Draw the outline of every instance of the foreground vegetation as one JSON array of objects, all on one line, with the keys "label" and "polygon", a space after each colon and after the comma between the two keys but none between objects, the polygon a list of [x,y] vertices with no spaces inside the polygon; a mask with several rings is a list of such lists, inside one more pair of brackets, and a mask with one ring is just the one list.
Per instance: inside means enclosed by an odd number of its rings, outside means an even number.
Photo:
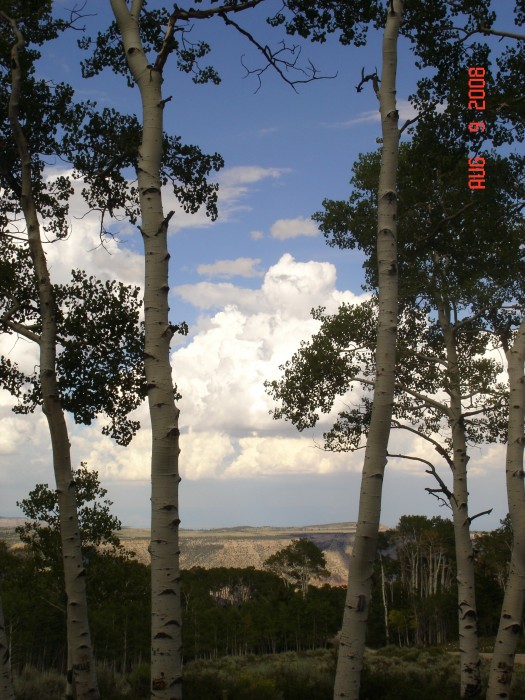
[{"label": "foreground vegetation", "polygon": [[[215,661],[221,658],[310,651],[331,646],[339,630],[345,595],[344,587],[306,586],[292,578],[286,566],[280,573],[270,570],[195,567],[182,573],[182,595],[184,662]],[[448,645],[457,639],[456,584],[452,522],[423,516],[403,516],[396,528],[382,534],[374,578],[369,620],[369,647],[379,649],[393,643],[401,647],[432,647]],[[51,522],[47,528],[27,524],[21,533],[26,549],[13,550],[0,541],[0,579],[12,665],[19,673],[26,667],[65,673],[67,656],[65,595],[61,562]],[[103,509],[110,501],[97,506],[97,532],[82,522],[91,629],[98,662],[123,674],[142,665],[149,657],[150,568],[124,554],[116,535],[103,540],[114,549],[97,550]],[[507,519],[500,528],[475,539],[477,596],[481,603],[478,625],[484,638],[495,637],[504,587],[512,529]],[[106,512],[107,528],[115,523]],[[85,515],[90,511],[84,503]]]},{"label": "foreground vegetation", "polygon": [[[266,570],[194,567],[182,572],[184,700],[331,700],[338,636],[345,595],[344,587],[310,585],[328,575],[324,555],[311,540],[302,537],[266,560]],[[414,700],[424,694],[427,700],[457,699],[460,686],[457,640],[456,579],[453,524],[447,519],[405,514],[395,528],[381,534],[372,586],[373,594],[369,619],[369,646],[359,700]],[[98,667],[98,678],[104,700],[141,700],[149,697],[149,671],[150,567],[133,560],[122,547],[118,535],[121,523],[109,513],[111,504],[95,473],[83,466],[75,472],[81,507],[80,524],[92,635]],[[45,485],[38,485],[20,505],[29,520],[16,530],[25,547],[13,549],[0,541],[0,581],[17,700],[63,698],[67,662],[65,593],[59,543],[56,494]],[[512,524],[507,517],[495,531],[474,537],[477,594],[480,601],[479,629],[486,638],[481,650],[492,652],[509,563]],[[525,691],[525,671],[518,667],[515,694]]]},{"label": "foreground vegetation", "polygon": [[[292,652],[271,655],[226,657],[220,659],[192,661],[184,666],[184,695],[189,700],[331,700],[335,670],[335,650],[317,650],[298,653]],[[379,650],[367,652],[361,693],[362,700],[418,700],[423,696],[427,700],[456,700],[459,692],[459,673],[457,657],[443,648],[411,649],[389,646]],[[107,665],[98,666],[98,674],[102,697],[106,700],[146,700],[149,696],[149,665],[139,664],[126,674],[119,673]],[[15,678],[16,700],[61,700],[63,696],[63,678],[57,671],[39,671],[27,665]],[[525,667],[517,665],[513,689],[514,697],[523,697],[525,690]],[[485,686],[488,673],[488,661],[483,660],[482,671]]]}]

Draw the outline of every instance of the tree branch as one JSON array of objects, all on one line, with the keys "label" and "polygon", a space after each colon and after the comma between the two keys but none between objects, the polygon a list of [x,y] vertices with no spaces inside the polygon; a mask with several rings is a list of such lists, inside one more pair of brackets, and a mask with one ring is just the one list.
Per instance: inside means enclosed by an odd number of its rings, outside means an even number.
[{"label": "tree branch", "polygon": [[497,30],[486,27],[481,24],[477,31],[481,32],[485,35],[494,35],[509,38],[513,38],[519,40],[525,40],[525,35]]},{"label": "tree branch", "polygon": [[9,320],[7,320],[4,325],[20,335],[40,345],[41,341],[40,335],[39,336],[28,329],[22,324]]},{"label": "tree branch", "polygon": [[167,27],[162,45],[155,62],[153,69],[157,71],[162,72],[167,59],[170,53],[173,51],[174,47],[173,37],[175,32],[176,15],[174,12],[169,18]]},{"label": "tree branch", "polygon": [[466,210],[473,206],[474,202],[470,202],[459,209],[452,214],[444,217],[436,226],[432,231],[425,236],[422,240],[427,240],[433,238],[437,232],[438,232],[442,225],[456,218],[462,214]]},{"label": "tree branch", "polygon": [[12,305],[10,309],[8,309],[0,319],[0,324],[6,324],[11,318],[21,307],[21,306],[18,300],[15,300]]},{"label": "tree branch", "polygon": [[492,513],[493,508],[486,510],[478,513],[472,516],[469,516],[467,519],[469,525],[469,527],[472,522],[475,519],[484,515],[488,515]]},{"label": "tree branch", "polygon": [[434,439],[420,432],[414,428],[410,426],[399,423],[396,419],[392,423],[393,426],[398,429],[403,429],[414,434],[432,444],[438,453],[447,463],[452,470],[453,465],[453,461],[448,454],[443,446],[438,442]]},{"label": "tree branch", "polygon": [[407,387],[400,382],[396,382],[396,388],[421,401],[426,405],[434,408],[442,413],[448,417],[450,416],[450,410],[448,406],[436,400],[412,390]]},{"label": "tree branch", "polygon": [[399,130],[399,134],[401,135],[409,126],[418,121],[421,115],[419,114],[411,119],[407,119],[407,120]]},{"label": "tree branch", "polygon": [[206,9],[207,10],[197,10],[192,8],[185,10],[174,4],[174,11],[173,15],[177,19],[187,20],[194,19],[208,19],[216,15],[220,15],[226,13],[235,13],[243,11],[247,9],[253,8],[265,0],[250,0],[239,5],[223,5],[219,7]]},{"label": "tree branch", "polygon": [[[450,416],[450,410],[446,404],[443,404],[432,398],[410,389],[400,382],[396,382],[395,385],[396,388],[421,401],[427,406],[435,408],[448,417]],[[372,386],[376,385],[374,381],[356,375],[351,381],[357,381],[363,384]]]},{"label": "tree branch", "polygon": [[9,232],[5,231],[1,231],[0,234],[1,235],[8,237],[14,240],[23,241],[21,242],[27,243],[27,238],[23,238]]},{"label": "tree branch", "polygon": [[379,86],[380,80],[377,71],[377,67],[374,73],[366,76],[364,74],[364,68],[362,68],[361,75],[361,79],[360,83],[356,86],[356,90],[359,94],[363,89],[363,86],[366,82],[371,81],[373,86],[374,91],[379,100]]},{"label": "tree branch", "polygon": [[[310,62],[308,70],[298,67],[297,62],[300,56],[301,50],[299,46],[288,47],[281,41],[282,47],[276,51],[272,51],[268,46],[264,46],[257,41],[253,35],[227,16],[225,13],[220,13],[220,17],[222,18],[226,25],[232,26],[260,51],[268,63],[264,68],[250,70],[241,62],[248,75],[252,74],[256,74],[259,80],[259,86],[256,91],[257,93],[261,86],[261,76],[270,66],[274,68],[281,78],[296,91],[295,85],[308,83],[320,79],[334,79],[336,76],[318,76],[316,67]],[[289,70],[295,70],[306,76],[304,79],[290,80],[284,72]],[[287,53],[292,54],[294,60],[287,60],[280,57],[282,55]]]},{"label": "tree branch", "polygon": [[434,489],[426,488],[425,490],[433,495],[440,492],[445,494],[448,500],[448,503],[436,496],[438,499],[443,501],[446,506],[452,509],[451,501],[455,498],[454,494],[450,491],[435,469],[434,465],[428,463],[429,467],[429,470],[425,470],[427,473],[432,475],[438,483],[441,489]]},{"label": "tree branch", "polygon": [[[387,453],[387,457],[407,459],[420,462],[427,465],[430,468],[424,471],[429,474],[433,475],[441,487],[438,489],[434,489],[426,488],[425,490],[434,495],[437,493],[444,493],[449,500],[453,498],[453,494],[448,488],[437,472],[433,464],[427,460],[423,458],[402,454],[395,454]],[[450,504],[441,499],[449,508]]]}]

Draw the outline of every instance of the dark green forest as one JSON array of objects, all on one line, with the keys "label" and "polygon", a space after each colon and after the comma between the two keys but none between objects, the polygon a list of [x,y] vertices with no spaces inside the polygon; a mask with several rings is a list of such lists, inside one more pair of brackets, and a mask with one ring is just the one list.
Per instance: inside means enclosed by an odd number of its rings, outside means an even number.
[{"label": "dark green forest", "polygon": [[[343,587],[310,586],[305,597],[273,572],[253,569],[207,569],[197,567],[182,572],[184,662],[230,656],[296,652],[335,647],[346,593]],[[370,611],[369,647],[377,649],[389,644],[405,647],[430,647],[445,645],[452,650],[457,643],[457,625],[454,541],[451,521],[437,517],[417,516],[403,516],[396,528],[382,533],[373,584],[373,601]],[[43,564],[41,558],[27,549],[10,549],[3,542],[0,549],[1,582],[6,623],[10,638],[12,666],[20,673],[25,666],[64,671],[67,657],[65,630],[65,595],[60,571]],[[149,567],[123,555],[89,549],[86,553],[87,587],[96,658],[121,673],[147,661],[149,652]],[[499,529],[475,536],[477,594],[480,602],[479,628],[482,637],[488,640],[496,634],[510,552],[512,533],[507,519]]]}]

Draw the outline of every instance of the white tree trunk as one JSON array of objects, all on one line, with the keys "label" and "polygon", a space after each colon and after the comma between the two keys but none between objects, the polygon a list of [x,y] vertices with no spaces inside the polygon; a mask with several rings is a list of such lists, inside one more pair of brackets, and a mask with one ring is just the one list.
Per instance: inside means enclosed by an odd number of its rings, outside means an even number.
[{"label": "white tree trunk", "polygon": [[403,7],[402,0],[393,0],[393,11],[389,5],[383,42],[383,63],[381,87],[379,92],[383,142],[378,198],[378,225],[377,246],[378,268],[378,324],[376,356],[376,373],[371,420],[363,466],[357,529],[349,567],[348,587],[345,605],[334,690],[334,700],[341,698],[358,700],[371,592],[371,584],[376,554],[381,508],[382,488],[394,397],[398,306],[397,237],[397,171],[399,142],[398,115],[396,104],[397,41]]},{"label": "white tree trunk", "polygon": [[0,700],[15,700],[15,696],[12,681],[10,659],[10,653],[5,624],[2,602],[0,598]]},{"label": "white tree trunk", "polygon": [[390,645],[389,613],[388,612],[388,602],[386,590],[386,585],[384,569],[383,559],[380,553],[381,580],[382,597],[384,612],[385,637],[386,645]]},{"label": "white tree trunk", "polygon": [[513,540],[510,571],[503,602],[498,632],[491,664],[486,700],[505,700],[510,697],[510,688],[513,672],[517,643],[522,630],[522,621],[525,596],[525,499],[523,466],[525,395],[524,364],[525,360],[525,318],[521,324],[513,344],[507,352],[509,387],[510,394],[509,403],[508,438],[506,461],[506,477],[508,506],[513,529]]},{"label": "white tree trunk", "polygon": [[39,223],[32,190],[31,157],[26,139],[18,118],[22,83],[22,76],[17,53],[25,44],[16,24],[12,22],[17,41],[12,50],[12,90],[9,102],[8,115],[21,162],[21,205],[27,228],[28,242],[36,277],[42,327],[39,346],[40,352],[40,380],[44,410],[49,426],[57,491],[67,607],[67,631],[71,654],[73,682],[78,700],[98,700],[99,696],[88,618],[85,578],[71,461],[68,431],[58,389],[56,369],[56,317],[54,296],[40,235]]},{"label": "white tree trunk", "polygon": [[469,460],[462,412],[460,374],[454,331],[450,322],[450,309],[448,303],[438,303],[438,315],[444,338],[447,360],[450,403],[449,421],[452,437],[453,459],[453,496],[450,500],[453,516],[457,571],[461,698],[476,697],[481,694],[481,684],[479,646],[477,626],[477,611],[475,593],[474,555],[470,533],[470,524],[468,508],[467,465]]},{"label": "white tree trunk", "polygon": [[137,170],[141,212],[141,226],[145,255],[145,366],[152,433],[151,477],[152,484],[151,541],[152,622],[151,637],[151,699],[178,700],[182,697],[182,653],[179,553],[178,469],[179,443],[178,410],[175,404],[169,352],[173,333],[168,316],[168,263],[167,232],[170,215],[164,216],[162,203],[160,175],[163,129],[162,73],[149,65],[140,39],[139,20],[142,4],[141,0],[134,0],[130,11],[125,0],[110,0],[121,35],[127,61],[141,95],[143,128]]}]

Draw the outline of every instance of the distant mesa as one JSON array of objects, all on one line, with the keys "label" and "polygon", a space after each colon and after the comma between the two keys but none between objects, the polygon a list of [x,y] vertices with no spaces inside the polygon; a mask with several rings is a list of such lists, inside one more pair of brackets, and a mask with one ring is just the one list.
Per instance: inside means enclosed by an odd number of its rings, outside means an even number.
[{"label": "distant mesa", "polygon": [[[356,527],[356,522],[344,522],[327,524],[309,525],[300,527],[254,526],[241,526],[202,530],[180,530],[181,566],[185,570],[193,567],[214,568],[243,568],[252,567],[262,570],[264,561],[274,553],[290,544],[291,540],[306,537],[313,540],[324,552],[331,577],[327,582],[333,585],[346,585],[349,558],[351,553]],[[149,564],[150,558],[148,550],[150,535],[149,529],[125,527],[119,533],[123,546],[135,552],[137,560]],[[0,516],[0,538],[12,546],[19,546],[19,541],[14,529],[25,522],[25,518],[8,518]]]}]

